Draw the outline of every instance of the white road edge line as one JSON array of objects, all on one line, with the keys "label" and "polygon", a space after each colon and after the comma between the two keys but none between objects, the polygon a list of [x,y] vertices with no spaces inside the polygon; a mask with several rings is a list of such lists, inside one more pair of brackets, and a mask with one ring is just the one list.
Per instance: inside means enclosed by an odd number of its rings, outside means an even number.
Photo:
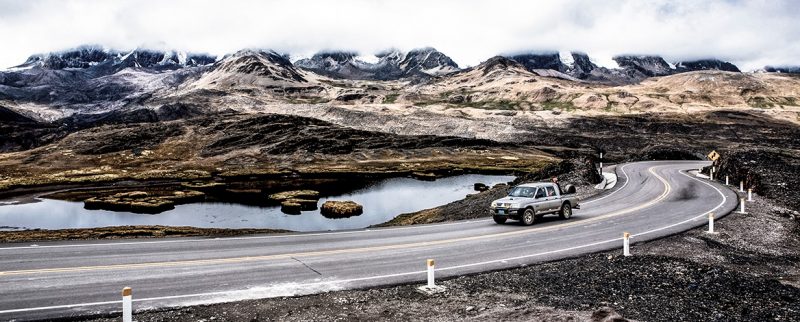
[{"label": "white road edge line", "polygon": [[[479,266],[523,259],[547,255],[596,246],[613,242],[617,243],[623,238],[614,238],[608,240],[539,253],[494,260],[460,265],[440,268],[436,271],[453,270],[463,268]],[[57,309],[96,306],[122,303],[122,300],[115,301],[84,303],[30,308],[6,310],[0,311],[0,314],[17,313]],[[299,284],[300,287],[306,287],[337,283],[349,283],[361,281],[381,279],[427,273],[425,270],[411,272],[338,280]],[[652,233],[687,223],[701,218],[723,206],[728,199],[722,192],[722,191],[713,185],[685,174],[682,170],[678,173],[709,186],[718,192],[723,198],[722,202],[713,209],[695,217],[671,225],[632,235],[633,236],[639,236]],[[239,290],[235,291],[226,291],[202,293],[158,297],[134,299],[133,302],[142,302],[175,299],[202,297],[220,295],[229,295],[239,293],[248,292],[251,290]]]}]

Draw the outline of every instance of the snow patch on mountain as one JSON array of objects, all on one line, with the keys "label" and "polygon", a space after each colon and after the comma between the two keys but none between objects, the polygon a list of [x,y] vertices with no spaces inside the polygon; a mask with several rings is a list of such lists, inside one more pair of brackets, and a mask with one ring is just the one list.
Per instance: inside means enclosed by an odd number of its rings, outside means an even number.
[{"label": "snow patch on mountain", "polygon": [[568,68],[570,69],[574,68],[575,61],[571,52],[567,51],[560,51],[559,54],[560,61]]},{"label": "snow patch on mountain", "polygon": [[622,67],[613,59],[615,57],[612,55],[599,55],[595,56],[593,54],[590,58],[591,62],[600,67],[611,69],[618,69]]}]

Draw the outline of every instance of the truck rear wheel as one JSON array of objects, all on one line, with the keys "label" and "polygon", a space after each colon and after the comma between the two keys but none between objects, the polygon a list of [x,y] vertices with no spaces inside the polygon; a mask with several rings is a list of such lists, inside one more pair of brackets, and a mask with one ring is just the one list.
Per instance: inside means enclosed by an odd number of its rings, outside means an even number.
[{"label": "truck rear wheel", "polygon": [[572,213],[572,211],[571,206],[569,202],[565,203],[564,203],[561,208],[559,214],[560,218],[564,219],[568,219],[571,217]]},{"label": "truck rear wheel", "polygon": [[493,218],[494,222],[498,224],[502,224],[506,223],[507,219],[507,217],[501,216],[493,216]]},{"label": "truck rear wheel", "polygon": [[534,209],[527,208],[529,209],[526,209],[521,217],[521,223],[524,225],[528,226],[534,224],[536,216],[533,210]]}]

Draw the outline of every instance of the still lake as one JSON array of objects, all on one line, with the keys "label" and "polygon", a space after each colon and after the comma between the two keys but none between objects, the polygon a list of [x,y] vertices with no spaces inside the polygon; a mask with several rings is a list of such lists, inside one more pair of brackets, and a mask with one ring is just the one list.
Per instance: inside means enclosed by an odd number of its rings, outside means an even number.
[{"label": "still lake", "polygon": [[437,207],[463,198],[468,194],[474,193],[473,184],[479,182],[491,185],[513,181],[515,176],[466,174],[429,181],[422,181],[410,178],[392,178],[380,181],[361,189],[333,196],[325,196],[320,199],[319,206],[327,200],[351,200],[363,205],[364,211],[363,215],[341,219],[329,219],[322,216],[318,211],[305,211],[298,215],[290,215],[282,213],[279,206],[261,207],[230,203],[206,202],[178,205],[173,209],[155,215],[84,209],[83,203],[40,198],[37,202],[21,204],[0,203],[0,230],[87,228],[130,225],[190,226],[205,228],[267,228],[297,231],[318,231],[362,228],[386,222],[401,214]]}]

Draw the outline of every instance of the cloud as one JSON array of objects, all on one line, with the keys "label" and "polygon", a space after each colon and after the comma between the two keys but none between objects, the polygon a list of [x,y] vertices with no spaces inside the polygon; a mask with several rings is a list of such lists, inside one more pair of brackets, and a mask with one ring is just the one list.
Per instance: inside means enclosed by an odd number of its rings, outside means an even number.
[{"label": "cloud", "polygon": [[145,46],[224,54],[243,48],[269,48],[293,54],[307,54],[326,49],[347,49],[369,54],[391,47],[403,49],[432,46],[449,55],[462,66],[474,65],[496,54],[536,50],[577,50],[605,58],[618,54],[660,54],[671,60],[712,57],[727,59],[749,70],[767,65],[799,64],[800,50],[800,4],[792,0],[717,0],[705,1],[683,0],[615,0],[602,1],[580,0],[551,1],[405,0],[325,0],[221,1],[193,0],[175,1],[133,0],[107,1],[53,0],[0,0],[0,40],[4,48],[0,53],[0,67],[20,64],[30,54],[64,49],[83,44],[98,44],[123,49]]}]

